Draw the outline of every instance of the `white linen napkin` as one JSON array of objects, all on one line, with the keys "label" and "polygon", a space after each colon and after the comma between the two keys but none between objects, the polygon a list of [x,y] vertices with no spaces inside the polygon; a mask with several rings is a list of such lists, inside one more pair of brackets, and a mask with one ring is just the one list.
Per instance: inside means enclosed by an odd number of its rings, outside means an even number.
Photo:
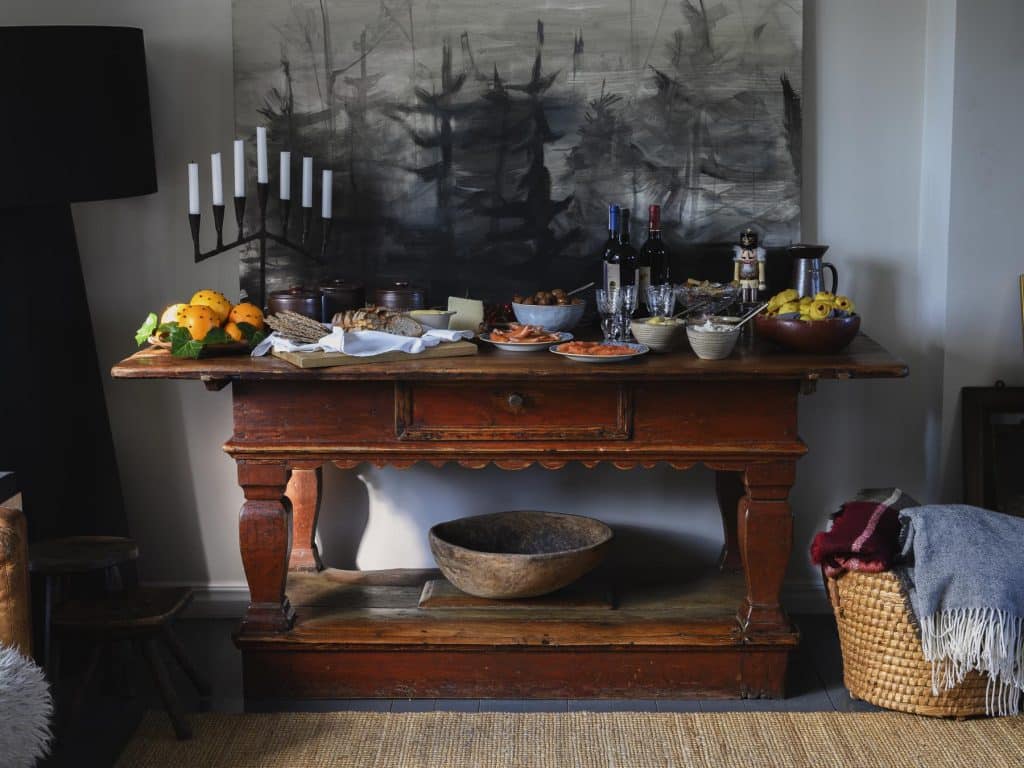
[{"label": "white linen napkin", "polygon": [[377,331],[344,331],[339,328],[334,328],[316,343],[299,344],[272,333],[252,350],[253,357],[266,355],[270,350],[295,352],[318,351],[332,351],[360,357],[369,357],[387,352],[398,351],[415,354],[441,343],[473,338],[473,333],[468,331],[429,329],[420,337],[408,337]]}]

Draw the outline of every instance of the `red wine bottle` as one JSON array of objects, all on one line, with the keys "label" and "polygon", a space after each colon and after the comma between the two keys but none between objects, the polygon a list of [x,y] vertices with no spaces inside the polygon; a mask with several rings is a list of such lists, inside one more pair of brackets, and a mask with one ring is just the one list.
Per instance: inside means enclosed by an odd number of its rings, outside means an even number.
[{"label": "red wine bottle", "polygon": [[620,206],[610,204],[608,218],[608,238],[603,248],[602,257],[602,275],[601,286],[605,289],[618,288],[621,282],[620,277],[620,265],[616,251],[619,227]]},{"label": "red wine bottle", "polygon": [[649,284],[658,285],[670,282],[670,259],[661,236],[660,205],[651,205],[649,209],[648,230],[648,237],[641,249],[640,254],[641,270],[645,263],[650,267]]},{"label": "red wine bottle", "polygon": [[638,273],[638,252],[630,243],[630,209],[623,207],[620,211],[619,232],[615,250],[615,258],[619,267],[621,285],[636,285]]}]

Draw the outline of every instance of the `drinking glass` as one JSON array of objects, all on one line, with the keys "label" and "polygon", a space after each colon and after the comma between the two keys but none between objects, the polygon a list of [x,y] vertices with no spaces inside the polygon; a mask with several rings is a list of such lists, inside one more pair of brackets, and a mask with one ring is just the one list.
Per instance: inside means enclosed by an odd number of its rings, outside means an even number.
[{"label": "drinking glass", "polygon": [[621,294],[621,307],[616,325],[616,332],[615,336],[617,341],[627,341],[631,336],[630,326],[632,317],[637,308],[638,302],[638,296],[637,285],[622,285],[619,290]]},{"label": "drinking glass", "polygon": [[615,337],[616,319],[621,310],[622,304],[622,295],[619,288],[611,289],[596,289],[596,302],[597,310],[601,318],[601,326],[605,342],[612,341]]},{"label": "drinking glass", "polygon": [[673,313],[675,305],[675,287],[668,283],[649,286],[646,289],[647,308],[651,316],[670,317]]}]

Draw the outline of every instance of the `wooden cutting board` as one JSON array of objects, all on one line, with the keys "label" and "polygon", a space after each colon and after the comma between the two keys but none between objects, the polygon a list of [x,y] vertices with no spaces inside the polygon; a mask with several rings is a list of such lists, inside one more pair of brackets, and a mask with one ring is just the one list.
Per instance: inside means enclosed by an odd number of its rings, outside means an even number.
[{"label": "wooden cutting board", "polygon": [[415,354],[398,351],[388,352],[369,357],[362,357],[347,355],[343,353],[318,351],[310,352],[284,352],[272,351],[273,355],[301,368],[318,368],[351,365],[362,365],[389,362],[447,358],[474,355],[479,351],[477,345],[467,341],[444,342],[443,343]]}]

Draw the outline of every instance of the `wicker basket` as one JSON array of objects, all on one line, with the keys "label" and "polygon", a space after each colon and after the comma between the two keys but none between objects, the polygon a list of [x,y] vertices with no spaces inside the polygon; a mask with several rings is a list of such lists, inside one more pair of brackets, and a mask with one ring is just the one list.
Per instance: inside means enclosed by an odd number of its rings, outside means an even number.
[{"label": "wicker basket", "polygon": [[975,672],[970,673],[959,686],[936,696],[932,691],[931,664],[925,660],[918,632],[911,622],[899,579],[891,572],[876,573],[848,572],[836,579],[826,577],[826,584],[837,623],[843,659],[844,682],[852,696],[884,708],[922,715],[958,718],[985,715],[987,678]]}]

